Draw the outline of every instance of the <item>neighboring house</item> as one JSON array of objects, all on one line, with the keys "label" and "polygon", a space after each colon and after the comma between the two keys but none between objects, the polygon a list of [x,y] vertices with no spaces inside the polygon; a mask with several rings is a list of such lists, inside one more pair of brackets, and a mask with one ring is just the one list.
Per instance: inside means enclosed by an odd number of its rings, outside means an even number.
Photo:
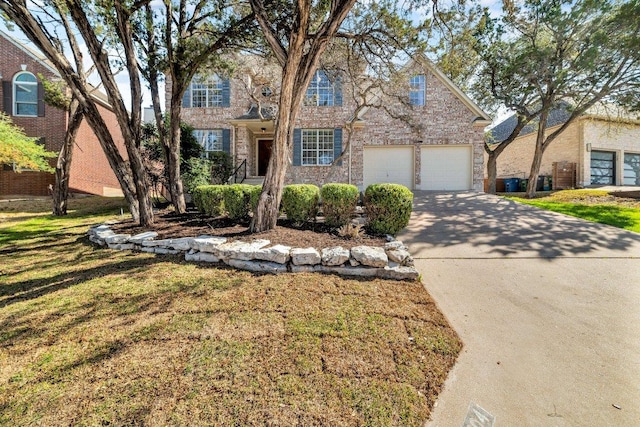
[{"label": "neighboring house", "polygon": [[[331,167],[333,160],[342,152],[348,137],[347,123],[353,118],[356,108],[352,86],[346,77],[331,70],[318,69],[307,91],[304,105],[299,113],[294,132],[290,166],[287,175],[287,183],[311,183],[320,185],[327,182],[353,183],[361,189],[373,183],[390,182],[402,184],[411,189],[432,190],[483,190],[483,147],[484,129],[491,119],[425,57],[406,65],[406,92],[399,98],[378,99],[377,106],[365,108],[358,116],[350,147],[338,165]],[[274,129],[272,117],[277,97],[271,86],[240,72],[230,79],[212,75],[194,78],[183,99],[182,119],[193,127],[206,152],[225,151],[231,155],[236,165],[246,164],[247,174],[252,177],[264,177],[270,156]],[[171,81],[167,78],[166,95],[170,94]],[[390,114],[390,106],[397,114]]]},{"label": "neighboring house", "polygon": [[[0,31],[0,90],[1,108],[10,117],[14,124],[22,128],[28,136],[39,138],[39,142],[49,151],[58,153],[64,141],[68,118],[66,112],[45,104],[43,87],[38,75],[52,80],[59,79],[58,73],[42,55],[4,32]],[[70,191],[76,193],[85,193],[101,195],[122,195],[119,183],[111,169],[97,138],[85,120],[82,124],[77,134],[70,175]],[[0,195],[49,195],[49,186],[55,182],[54,174],[27,170],[15,171],[13,165],[0,165]],[[104,95],[96,91],[94,95],[101,113],[122,153],[126,152],[116,119],[109,106]],[[55,167],[55,157],[50,164]]]},{"label": "neighboring house", "polygon": [[[583,187],[603,185],[640,185],[640,115],[633,116],[626,113],[620,113],[616,110],[606,111],[601,108],[592,108],[567,127],[547,149],[544,154],[539,175],[553,176],[553,163],[575,164],[575,187]],[[536,126],[527,126],[513,142],[502,152],[497,161],[497,177],[502,178],[516,177],[521,178],[528,178],[535,149]],[[516,126],[516,116],[511,116],[490,130],[490,138],[497,143],[504,141]],[[547,129],[547,134],[554,131],[567,121],[569,114],[567,110],[560,108],[551,112]]]}]

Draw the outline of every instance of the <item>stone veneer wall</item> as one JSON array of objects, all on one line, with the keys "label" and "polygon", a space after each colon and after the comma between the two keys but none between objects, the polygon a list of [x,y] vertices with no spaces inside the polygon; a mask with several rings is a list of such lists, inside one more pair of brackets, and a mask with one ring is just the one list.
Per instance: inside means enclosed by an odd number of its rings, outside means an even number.
[{"label": "stone veneer wall", "polygon": [[89,228],[88,235],[91,242],[117,250],[135,250],[159,254],[176,254],[185,253],[185,261],[221,263],[240,269],[255,272],[276,274],[290,272],[315,272],[348,276],[373,277],[401,280],[416,280],[420,276],[413,266],[413,259],[401,241],[389,241],[384,248],[380,247],[359,246],[348,249],[340,247],[325,248],[320,251],[314,248],[293,248],[281,245],[270,245],[270,241],[258,239],[248,243],[240,241],[228,242],[226,238],[213,236],[156,240],[157,232],[146,232],[135,236],[114,233],[107,224]]}]

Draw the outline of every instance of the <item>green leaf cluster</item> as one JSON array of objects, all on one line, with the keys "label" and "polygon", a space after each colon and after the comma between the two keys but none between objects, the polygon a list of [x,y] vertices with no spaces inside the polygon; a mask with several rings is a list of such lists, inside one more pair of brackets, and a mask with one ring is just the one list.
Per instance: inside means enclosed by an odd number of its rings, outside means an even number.
[{"label": "green leaf cluster", "polygon": [[37,138],[28,137],[21,128],[15,126],[8,116],[0,111],[0,164],[12,164],[17,168],[31,169],[39,171],[52,172],[54,170],[49,164],[47,160],[49,158],[56,157],[55,153],[47,151],[44,146],[37,144]]},{"label": "green leaf cluster", "polygon": [[316,185],[308,184],[292,184],[284,187],[282,196],[281,207],[288,219],[294,223],[299,225],[303,223],[315,220],[318,210],[320,195],[320,190]]},{"label": "green leaf cluster", "polygon": [[339,227],[349,222],[353,214],[358,201],[359,193],[357,186],[348,184],[330,183],[322,186],[321,191],[321,195],[324,215],[326,224],[332,227]]},{"label": "green leaf cluster", "polygon": [[246,184],[233,184],[231,185],[225,186],[224,197],[224,204],[229,218],[235,221],[247,221],[250,217],[250,213],[256,209],[262,188],[258,186]]},{"label": "green leaf cluster", "polygon": [[413,194],[408,188],[397,184],[383,183],[381,184],[372,184],[365,190],[364,205],[367,218],[367,227],[369,231],[374,234],[387,234],[394,235],[407,226],[412,212]]},{"label": "green leaf cluster", "polygon": [[193,202],[199,211],[207,215],[214,217],[222,216],[225,211],[225,191],[228,186],[222,185],[202,185],[195,188],[192,192]]}]

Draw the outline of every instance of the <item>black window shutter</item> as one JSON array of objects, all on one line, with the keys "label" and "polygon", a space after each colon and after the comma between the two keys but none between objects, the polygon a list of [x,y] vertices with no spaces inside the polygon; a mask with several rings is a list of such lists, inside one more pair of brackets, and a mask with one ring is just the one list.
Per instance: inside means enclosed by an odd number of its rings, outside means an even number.
[{"label": "black window shutter", "polygon": [[223,151],[230,155],[231,155],[231,130],[229,129],[223,129],[222,132],[222,141]]},{"label": "black window shutter", "polygon": [[301,166],[302,153],[301,128],[295,128],[293,134],[293,157],[292,162],[293,166]]},{"label": "black window shutter", "polygon": [[183,96],[182,101],[182,107],[187,108],[191,108],[191,84],[189,84],[186,89]]},{"label": "black window shutter", "polygon": [[[334,159],[338,158],[342,152],[342,139],[343,129],[341,128],[335,128],[334,131]],[[342,161],[340,160],[337,164],[337,166],[342,166]]]},{"label": "black window shutter", "polygon": [[44,89],[43,83],[39,82],[37,84],[37,111],[38,117],[44,117],[45,115]]},{"label": "black window shutter", "polygon": [[230,80],[228,79],[224,79],[222,83],[222,107],[230,107]]},{"label": "black window shutter", "polygon": [[3,111],[8,115],[13,115],[13,108],[12,104],[13,102],[12,95],[13,89],[11,81],[2,81],[3,95]]}]

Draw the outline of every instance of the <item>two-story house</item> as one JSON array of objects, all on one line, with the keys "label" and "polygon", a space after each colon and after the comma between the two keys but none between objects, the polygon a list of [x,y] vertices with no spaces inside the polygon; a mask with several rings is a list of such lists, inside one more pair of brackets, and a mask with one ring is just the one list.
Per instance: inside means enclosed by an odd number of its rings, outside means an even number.
[{"label": "two-story house", "polygon": [[[357,84],[331,70],[318,69],[307,90],[304,104],[297,119],[286,182],[322,184],[328,182],[352,183],[362,189],[373,183],[389,182],[398,183],[417,190],[483,190],[483,129],[492,121],[482,110],[426,58],[420,58],[407,63],[405,93],[395,96],[388,95],[388,91],[382,91],[362,108],[357,108]],[[247,174],[252,177],[264,177],[270,156],[274,129],[271,109],[277,101],[276,93],[267,83],[256,89],[251,76],[238,72],[229,79],[212,73],[194,78],[183,98],[182,119],[193,127],[206,152],[225,151],[231,155],[236,165],[246,164]],[[334,159],[341,154],[349,136],[349,123],[354,123],[354,130],[344,156],[337,165],[331,166]],[[167,97],[170,91],[171,80],[167,79]]]},{"label": "two-story house", "polygon": [[[15,38],[0,30],[0,88],[1,110],[10,117],[14,124],[24,129],[25,133],[29,136],[38,138],[48,151],[59,152],[64,141],[68,118],[66,112],[45,104],[43,86],[39,76],[49,80],[59,79],[59,75],[55,69],[41,54]],[[122,195],[120,185],[111,168],[97,138],[87,123],[83,121],[77,135],[70,175],[70,192],[103,195]],[[0,165],[0,195],[49,195],[49,185],[53,184],[55,179],[54,174],[26,170],[16,171],[13,165]],[[115,117],[104,95],[96,92],[93,97],[97,101],[98,107],[122,153],[126,153],[123,140]],[[51,165],[55,166],[55,159],[51,159]]]}]

